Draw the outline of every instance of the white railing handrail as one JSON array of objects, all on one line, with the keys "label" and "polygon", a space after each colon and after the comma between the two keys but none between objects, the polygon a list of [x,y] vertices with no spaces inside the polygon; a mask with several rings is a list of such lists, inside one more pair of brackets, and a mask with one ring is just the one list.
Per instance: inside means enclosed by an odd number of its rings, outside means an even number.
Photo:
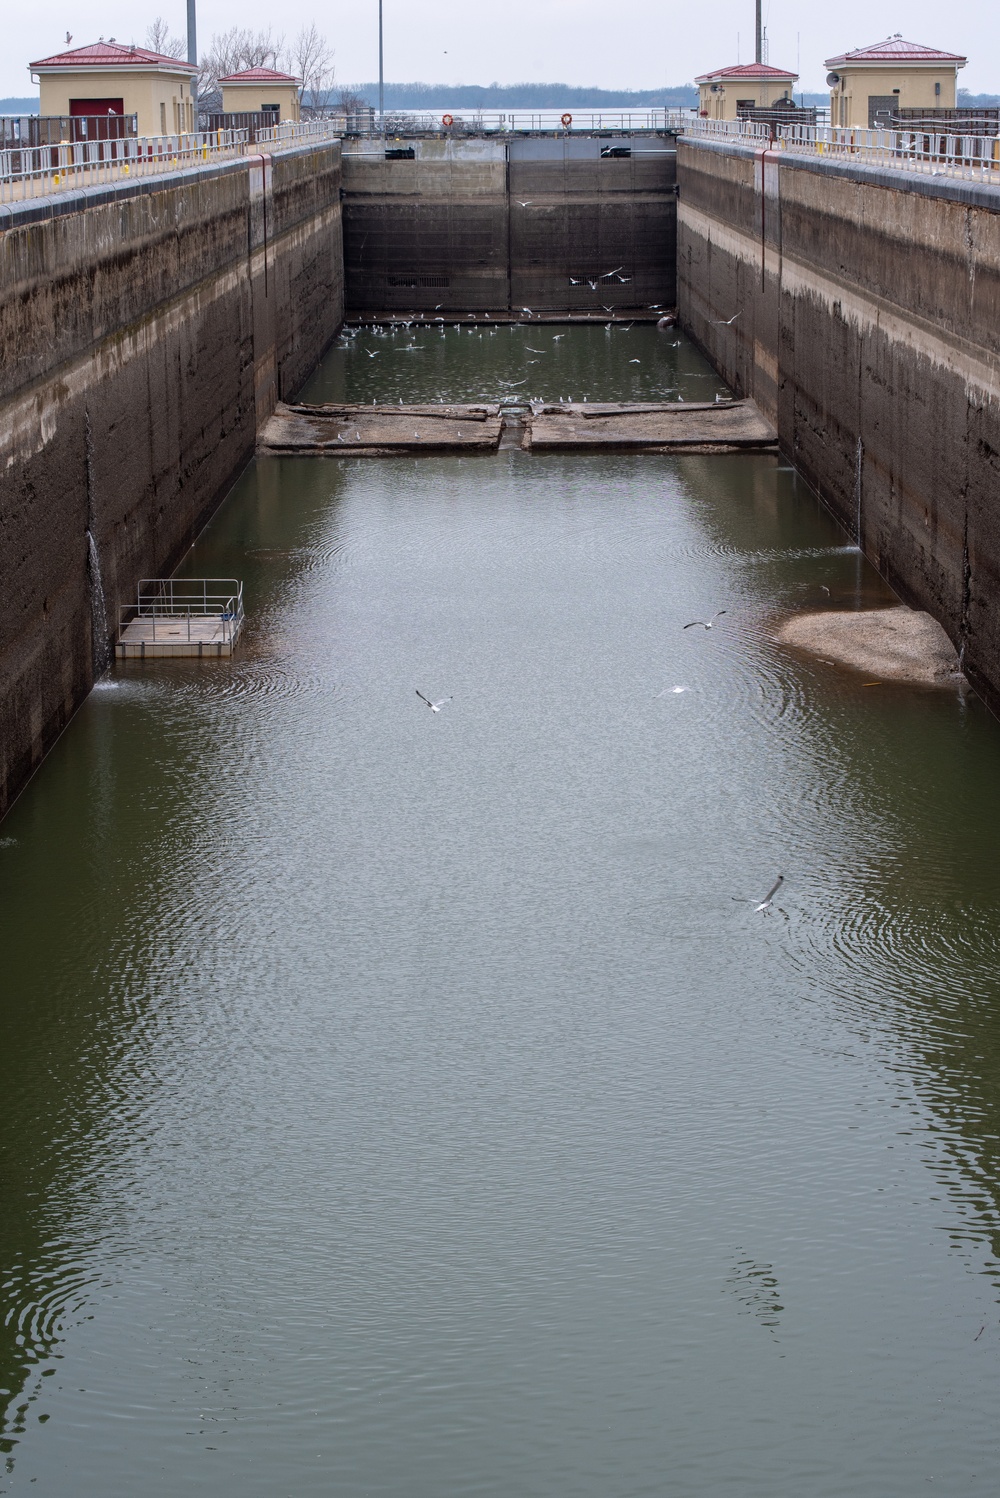
[{"label": "white railing handrail", "polygon": [[883,129],[788,124],[772,125],[747,120],[721,121],[697,119],[685,133],[697,138],[718,139],[755,146],[770,145],[773,149],[851,161],[938,176],[942,175],[1000,184],[1000,137],[958,133],[936,124],[933,128],[924,123],[904,122]]},{"label": "white railing handrail", "polygon": [[583,109],[570,106],[565,108],[488,110],[475,107],[446,110],[408,109],[387,110],[381,119],[375,111],[340,117],[345,123],[345,133],[373,136],[440,135],[461,137],[466,134],[513,135],[524,133],[549,132],[585,134],[613,131],[631,132],[672,131],[682,128],[695,117],[692,109],[673,106],[650,107],[642,110],[614,109]]},{"label": "white railing handrail", "polygon": [[278,149],[317,139],[337,140],[342,133],[335,120],[318,120],[284,125],[257,132],[257,143],[247,129],[204,131],[182,134],[70,142],[40,146],[13,146],[0,151],[0,203],[12,203],[63,191],[163,173],[256,154],[264,144]]}]

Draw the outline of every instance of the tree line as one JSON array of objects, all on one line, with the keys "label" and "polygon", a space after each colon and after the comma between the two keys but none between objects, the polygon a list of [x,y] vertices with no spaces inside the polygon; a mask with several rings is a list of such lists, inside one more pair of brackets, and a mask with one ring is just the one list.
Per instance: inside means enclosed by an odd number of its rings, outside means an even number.
[{"label": "tree line", "polygon": [[[302,28],[290,42],[282,35],[274,35],[271,28],[257,30],[235,26],[224,32],[213,35],[209,46],[200,59],[197,83],[199,106],[206,111],[221,111],[222,105],[219,78],[257,66],[289,73],[300,79],[299,94],[305,112],[321,112],[332,105],[335,74],[333,49],[314,23]],[[186,40],[172,35],[163,17],[157,17],[147,29],[145,46],[161,55],[178,58],[187,57]]]}]

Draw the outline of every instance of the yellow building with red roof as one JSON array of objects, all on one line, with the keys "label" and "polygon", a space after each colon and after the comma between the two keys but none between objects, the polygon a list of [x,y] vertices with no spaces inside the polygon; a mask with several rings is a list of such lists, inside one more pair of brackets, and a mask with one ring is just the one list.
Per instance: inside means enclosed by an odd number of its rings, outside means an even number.
[{"label": "yellow building with red roof", "polygon": [[956,108],[957,72],[968,61],[964,56],[906,41],[898,33],[882,42],[827,59],[828,85],[831,90],[831,122],[834,126],[876,128],[888,125],[897,108],[917,109]]},{"label": "yellow building with red roof", "polygon": [[120,44],[111,39],[34,61],[28,66],[40,89],[40,114],[44,116],[75,116],[136,115],[139,136],[172,135],[195,130],[195,99],[191,91],[199,69],[192,64],[142,48]]},{"label": "yellow building with red roof", "polygon": [[739,107],[770,108],[780,101],[791,101],[793,87],[799,75],[766,64],[757,62],[735,65],[702,75],[695,80],[699,87],[699,110],[701,117],[718,120],[734,120],[738,118]]}]

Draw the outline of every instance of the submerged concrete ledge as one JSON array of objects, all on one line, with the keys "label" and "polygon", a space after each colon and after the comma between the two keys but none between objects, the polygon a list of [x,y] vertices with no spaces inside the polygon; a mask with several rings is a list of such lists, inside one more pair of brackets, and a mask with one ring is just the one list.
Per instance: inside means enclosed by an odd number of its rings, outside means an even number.
[{"label": "submerged concrete ledge", "polygon": [[503,424],[498,404],[384,406],[348,404],[313,405],[280,403],[259,436],[258,452],[280,455],[327,456],[378,456],[417,451],[495,451],[499,446]]},{"label": "submerged concrete ledge", "polygon": [[828,611],[798,616],[784,623],[777,632],[778,640],[838,665],[843,665],[883,680],[937,685],[954,684],[961,676],[958,657],[943,628],[927,612],[901,607],[856,612]]},{"label": "submerged concrete ledge", "polygon": [[623,450],[720,452],[773,449],[778,441],[776,431],[750,400],[705,403],[567,403],[534,407],[527,421],[523,445],[527,450],[608,449]]}]

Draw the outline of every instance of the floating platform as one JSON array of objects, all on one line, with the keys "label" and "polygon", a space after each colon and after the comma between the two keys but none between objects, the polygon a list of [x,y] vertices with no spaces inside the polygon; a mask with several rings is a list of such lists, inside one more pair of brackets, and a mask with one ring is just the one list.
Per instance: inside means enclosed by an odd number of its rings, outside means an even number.
[{"label": "floating platform", "polygon": [[136,604],[122,608],[116,651],[119,660],[180,657],[211,658],[231,656],[245,620],[242,597],[242,583],[234,579],[144,579],[139,584]]},{"label": "floating platform", "polygon": [[485,452],[498,450],[503,426],[499,404],[383,405],[309,405],[280,403],[259,437],[258,451],[289,455],[380,456],[419,452]]},{"label": "floating platform", "polygon": [[731,400],[708,403],[689,402],[641,403],[586,403],[534,404],[524,422],[523,449],[532,451],[581,449],[662,452],[717,453],[777,449],[777,433],[751,400]]}]

